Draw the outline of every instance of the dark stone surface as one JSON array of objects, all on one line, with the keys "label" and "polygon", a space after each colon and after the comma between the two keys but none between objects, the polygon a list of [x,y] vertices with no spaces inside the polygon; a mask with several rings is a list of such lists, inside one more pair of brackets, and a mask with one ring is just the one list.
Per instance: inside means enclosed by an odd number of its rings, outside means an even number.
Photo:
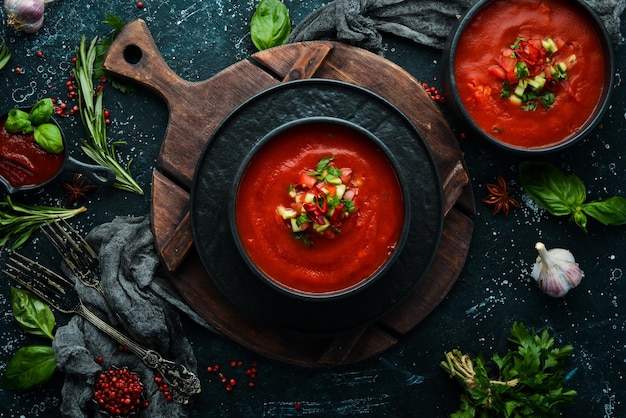
[{"label": "dark stone surface", "polygon": [[[460,391],[438,366],[445,351],[456,347],[471,354],[505,352],[510,325],[516,320],[538,329],[548,328],[559,345],[572,344],[575,350],[568,364],[569,386],[579,392],[575,406],[563,412],[567,417],[626,416],[625,350],[624,279],[626,236],[623,227],[605,227],[591,220],[586,234],[568,220],[553,217],[533,204],[520,188],[516,168],[521,159],[470,137],[462,138],[460,125],[450,116],[465,155],[477,201],[478,210],[470,255],[460,278],[444,302],[426,320],[385,353],[360,364],[334,368],[304,369],[261,358],[218,335],[206,332],[187,320],[186,325],[198,358],[204,393],[195,400],[193,416],[338,416],[357,415],[394,416],[447,416],[457,408]],[[6,40],[14,56],[0,74],[0,108],[28,105],[43,97],[57,97],[68,104],[66,84],[80,36],[110,35],[110,28],[101,22],[109,12],[129,21],[138,17],[145,19],[166,61],[179,76],[192,81],[203,80],[254,52],[247,25],[257,2],[195,1],[182,0],[146,1],[142,10],[132,1],[72,2],[59,0],[47,5],[44,27],[35,35],[17,34],[2,24],[0,38]],[[147,194],[138,196],[116,190],[98,189],[84,203],[88,211],[73,222],[84,232],[119,215],[143,215],[149,212],[151,171],[156,162],[167,119],[167,109],[159,98],[147,91],[121,94],[107,84],[104,103],[111,112],[110,139],[128,141],[118,151],[126,162],[133,158],[132,171]],[[546,159],[568,173],[576,173],[587,186],[589,200],[617,195],[626,196],[626,170],[624,132],[626,113],[626,88],[621,78],[626,62],[623,46],[618,48],[613,103],[599,126],[585,140]],[[533,244],[540,239],[549,247],[570,248],[586,274],[580,286],[561,300],[543,295],[529,275],[536,256]],[[40,387],[21,394],[0,389],[0,417],[58,417],[61,375]],[[410,71],[418,80],[440,88],[441,52],[386,36],[386,57]],[[20,346],[46,342],[23,334],[11,316],[8,279],[0,275],[0,373],[4,372],[7,361]],[[491,215],[491,208],[479,202],[486,194],[485,183],[493,183],[499,174],[512,181],[523,209],[513,210],[508,218]],[[60,182],[72,180],[68,171],[43,189],[19,197],[27,202],[37,204],[64,204],[65,196]],[[78,117],[60,119],[75,159],[87,160],[78,147],[84,133]],[[295,23],[324,3],[312,0],[286,2]],[[225,375],[239,380],[233,393],[227,393],[217,375],[204,372],[206,366],[220,364]],[[45,261],[50,257],[48,243],[38,236],[22,250]],[[258,360],[256,388],[248,388],[245,367]],[[244,367],[230,368],[230,360],[242,360]],[[69,320],[66,315],[56,314],[60,324]],[[0,11],[3,24],[7,16]],[[8,251],[2,250],[2,262]]]}]

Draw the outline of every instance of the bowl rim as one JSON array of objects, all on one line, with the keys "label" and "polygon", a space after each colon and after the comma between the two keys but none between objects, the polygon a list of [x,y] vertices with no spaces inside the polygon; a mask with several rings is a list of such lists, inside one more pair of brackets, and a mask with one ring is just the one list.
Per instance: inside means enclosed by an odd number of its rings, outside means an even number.
[{"label": "bowl rim", "polygon": [[[393,154],[381,140],[367,129],[353,122],[331,116],[308,116],[285,123],[273,129],[256,142],[238,168],[231,186],[228,211],[230,230],[237,248],[246,265],[256,277],[269,287],[293,298],[308,300],[333,300],[351,296],[373,284],[389,270],[398,259],[407,240],[411,223],[411,212],[410,192],[406,182],[399,173],[398,164]],[[265,145],[281,133],[305,124],[333,124],[355,130],[370,141],[383,152],[393,170],[401,190],[404,207],[402,226],[398,240],[392,254],[369,276],[346,288],[327,292],[308,292],[296,289],[285,285],[265,274],[249,257],[239,236],[236,218],[236,203],[240,181],[252,160]]]},{"label": "bowl rim", "polygon": [[568,0],[567,3],[579,10],[588,17],[587,21],[596,33],[600,41],[606,60],[604,79],[604,88],[596,106],[582,126],[576,131],[557,143],[542,147],[528,148],[512,145],[499,141],[477,125],[462,103],[458,93],[456,78],[454,73],[455,57],[454,52],[467,26],[478,12],[492,3],[500,0],[480,0],[465,12],[457,22],[451,31],[444,48],[443,59],[443,67],[444,71],[443,86],[446,95],[452,99],[447,101],[452,103],[454,111],[460,114],[466,124],[482,138],[502,149],[519,154],[531,155],[546,154],[567,148],[585,138],[598,124],[610,106],[612,94],[614,89],[615,53],[610,36],[602,21],[594,10],[583,0]]}]

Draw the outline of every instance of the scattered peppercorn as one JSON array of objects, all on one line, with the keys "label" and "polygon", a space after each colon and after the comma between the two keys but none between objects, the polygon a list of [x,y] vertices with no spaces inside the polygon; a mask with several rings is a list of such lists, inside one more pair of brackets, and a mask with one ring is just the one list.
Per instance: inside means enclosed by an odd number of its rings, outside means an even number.
[{"label": "scattered peppercorn", "polygon": [[435,87],[429,85],[423,81],[422,86],[433,100],[443,104],[444,102],[445,104],[445,99],[444,95],[439,92]]},{"label": "scattered peppercorn", "polygon": [[115,368],[112,368],[99,374],[96,382],[94,385],[94,398],[102,411],[114,416],[128,416],[133,413],[137,412],[140,407],[146,408],[149,404],[143,400],[142,393],[144,387],[136,373],[132,373],[126,368],[119,369]]},{"label": "scattered peppercorn", "polygon": [[173,397],[171,394],[169,385],[165,382],[161,374],[157,372],[155,375],[154,380],[156,384],[157,382],[158,389],[163,395],[168,403],[173,401]]},{"label": "scattered peppercorn", "polygon": [[[232,393],[235,387],[238,386],[238,380],[233,377],[229,377],[225,374],[221,372],[219,364],[215,364],[206,368],[208,373],[217,374],[220,383],[224,384],[224,388],[228,393]],[[252,361],[249,368],[248,366],[245,370],[245,374],[249,380],[246,385],[249,388],[254,388],[255,386],[254,380],[258,371],[258,361]],[[229,364],[234,369],[241,368],[244,366],[244,362],[240,360],[231,360]]]}]

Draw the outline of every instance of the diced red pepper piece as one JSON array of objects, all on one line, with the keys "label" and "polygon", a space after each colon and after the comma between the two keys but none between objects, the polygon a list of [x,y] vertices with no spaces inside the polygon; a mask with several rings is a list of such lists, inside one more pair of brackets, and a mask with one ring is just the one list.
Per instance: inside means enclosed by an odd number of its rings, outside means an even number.
[{"label": "diced red pepper piece", "polygon": [[310,188],[314,187],[318,180],[314,176],[310,175],[307,171],[301,171],[299,175],[297,182],[298,185],[301,185]]},{"label": "diced red pepper piece", "polygon": [[503,68],[499,66],[493,66],[488,69],[489,74],[502,81],[507,81],[507,74]]},{"label": "diced red pepper piece", "polygon": [[329,220],[330,224],[334,226],[339,226],[343,218],[343,215],[345,211],[345,205],[341,204],[335,207],[334,211]]},{"label": "diced red pepper piece", "polygon": [[311,219],[314,222],[321,225],[325,225],[325,220],[324,216],[317,205],[313,203],[306,203],[302,206],[307,214]]},{"label": "diced red pepper piece", "polygon": [[328,203],[326,195],[323,191],[316,186],[312,187],[312,191],[315,197],[315,202],[322,214],[326,214],[328,211]]}]

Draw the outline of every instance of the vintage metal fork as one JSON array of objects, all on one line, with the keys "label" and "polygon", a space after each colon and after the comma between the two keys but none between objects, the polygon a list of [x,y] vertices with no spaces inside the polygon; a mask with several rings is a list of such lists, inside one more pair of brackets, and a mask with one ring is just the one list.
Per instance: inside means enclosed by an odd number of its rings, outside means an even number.
[{"label": "vintage metal fork", "polygon": [[104,296],[104,292],[101,283],[99,274],[100,270],[98,257],[96,253],[83,237],[63,218],[57,221],[45,224],[41,229],[63,259],[72,272],[83,285],[94,288],[99,293]]},{"label": "vintage metal fork", "polygon": [[26,256],[13,252],[9,258],[4,270],[8,277],[43,300],[57,310],[64,313],[74,313],[80,315],[99,329],[135,354],[149,367],[159,372],[170,387],[170,392],[174,401],[184,404],[188,403],[189,397],[201,391],[200,382],[197,376],[183,365],[163,358],[158,352],[144,347],[117,330],[101,319],[84,305],[74,287],[72,282]]},{"label": "vintage metal fork", "polygon": [[[77,231],[64,219],[60,218],[59,220],[45,224],[40,228],[44,234],[53,245],[66,264],[75,276],[83,285],[93,288],[101,295],[105,298],[105,293],[100,281],[100,267],[98,255],[81,234]],[[115,315],[126,331],[137,343],[141,344],[141,341],[119,314],[115,312]]]}]

